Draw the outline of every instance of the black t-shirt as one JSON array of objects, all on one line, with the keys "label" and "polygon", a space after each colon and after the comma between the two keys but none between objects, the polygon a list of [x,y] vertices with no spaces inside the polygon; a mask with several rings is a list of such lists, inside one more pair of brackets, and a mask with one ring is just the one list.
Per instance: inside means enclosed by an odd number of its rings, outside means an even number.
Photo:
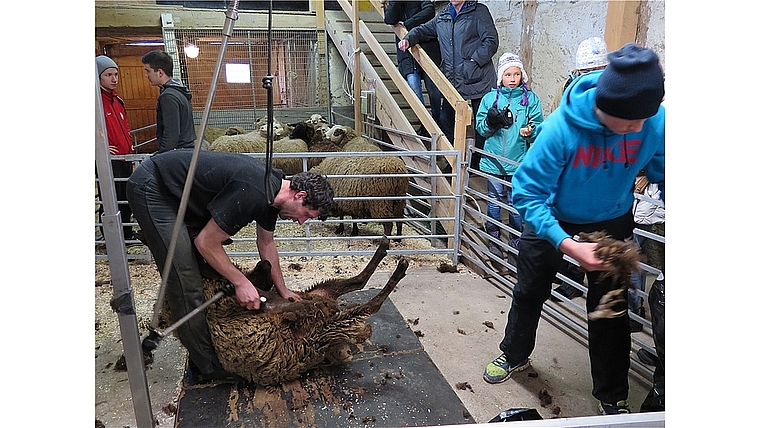
[{"label": "black t-shirt", "polygon": [[[225,233],[233,235],[253,221],[268,231],[274,231],[279,211],[268,204],[264,181],[267,166],[261,160],[242,154],[215,152],[203,150],[199,154],[185,217],[185,224],[192,230],[200,231],[212,217]],[[179,149],[154,155],[150,159],[156,166],[156,176],[168,198],[175,199],[179,207],[193,153],[193,149]],[[284,174],[278,169],[272,168],[269,182],[271,198],[275,196],[281,187]]]}]

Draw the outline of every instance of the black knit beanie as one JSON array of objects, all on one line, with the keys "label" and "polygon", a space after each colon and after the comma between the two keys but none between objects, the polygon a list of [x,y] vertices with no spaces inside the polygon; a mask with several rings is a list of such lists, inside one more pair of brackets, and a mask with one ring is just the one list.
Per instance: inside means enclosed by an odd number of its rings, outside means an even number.
[{"label": "black knit beanie", "polygon": [[635,120],[647,118],[655,115],[664,97],[664,78],[657,55],[653,50],[630,43],[608,55],[609,64],[598,79],[595,101],[598,108],[608,115],[627,120]]}]

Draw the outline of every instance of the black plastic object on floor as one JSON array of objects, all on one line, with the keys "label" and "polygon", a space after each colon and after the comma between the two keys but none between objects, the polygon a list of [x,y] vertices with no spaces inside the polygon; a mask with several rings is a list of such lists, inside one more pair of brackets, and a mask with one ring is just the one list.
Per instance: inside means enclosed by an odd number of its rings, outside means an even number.
[{"label": "black plastic object on floor", "polygon": [[[296,380],[272,387],[261,387],[245,382],[198,383],[188,370],[184,378],[174,428],[217,427],[383,427],[471,424],[475,422],[455,392],[424,350],[417,336],[409,327],[390,299],[383,303],[380,311],[367,319],[373,330],[369,342],[352,346],[353,359],[349,364],[325,367],[311,370]],[[365,302],[377,294],[378,290],[364,290],[344,295],[342,299],[351,303]]]},{"label": "black plastic object on floor", "polygon": [[502,412],[491,420],[490,419],[489,423],[501,422],[518,421],[539,420],[543,420],[543,419],[536,409],[530,408],[512,408]]}]

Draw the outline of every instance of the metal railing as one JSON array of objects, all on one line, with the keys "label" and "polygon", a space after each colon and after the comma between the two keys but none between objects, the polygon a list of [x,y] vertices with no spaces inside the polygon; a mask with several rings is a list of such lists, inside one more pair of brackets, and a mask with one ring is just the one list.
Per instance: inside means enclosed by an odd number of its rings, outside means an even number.
[{"label": "metal railing", "polygon": [[[272,153],[272,159],[292,158],[300,160],[302,170],[307,170],[307,160],[316,157],[371,157],[375,158],[400,157],[405,160],[415,159],[414,165],[407,165],[407,174],[327,175],[328,178],[349,178],[370,179],[380,177],[405,177],[410,183],[408,191],[402,196],[368,196],[336,197],[335,201],[346,200],[406,200],[405,217],[397,218],[351,218],[347,219],[329,218],[325,221],[308,220],[299,231],[294,231],[288,236],[279,233],[275,238],[282,256],[320,256],[371,255],[375,250],[341,250],[325,247],[322,243],[333,241],[351,241],[381,238],[383,232],[373,225],[390,222],[406,225],[405,233],[399,236],[395,235],[389,237],[396,240],[425,239],[435,244],[433,248],[416,249],[412,248],[389,249],[389,254],[409,255],[414,254],[438,254],[449,259],[454,263],[458,262],[455,248],[440,243],[456,241],[457,228],[448,234],[437,224],[446,223],[457,225],[461,223],[458,216],[461,197],[456,194],[436,194],[435,179],[442,177],[450,180],[460,174],[458,168],[449,173],[440,173],[436,167],[438,159],[452,156],[459,160],[459,151],[414,151],[406,150],[372,139],[385,150],[378,152],[324,152]],[[233,244],[227,250],[229,257],[259,257],[255,247],[255,227],[251,226],[245,228],[233,237]],[[331,226],[343,226],[350,229],[354,223],[363,224],[361,233],[357,236],[337,236],[327,229]],[[108,254],[104,252],[105,240],[101,237],[95,236],[96,260],[108,260]],[[133,154],[110,157],[114,159],[133,161],[137,167],[149,154]],[[434,208],[441,200],[454,204],[453,216],[443,214]],[[128,260],[151,259],[149,251],[127,253]],[[248,153],[244,155],[264,160],[265,153]],[[138,240],[128,240],[123,244],[131,246],[142,243]],[[293,223],[286,220],[278,220],[278,226]],[[96,230],[103,226],[96,217]],[[137,227],[137,222],[130,222],[123,225]],[[126,178],[116,178],[115,181],[126,181]],[[96,196],[96,206],[101,203]],[[421,167],[427,165],[427,170]]]}]

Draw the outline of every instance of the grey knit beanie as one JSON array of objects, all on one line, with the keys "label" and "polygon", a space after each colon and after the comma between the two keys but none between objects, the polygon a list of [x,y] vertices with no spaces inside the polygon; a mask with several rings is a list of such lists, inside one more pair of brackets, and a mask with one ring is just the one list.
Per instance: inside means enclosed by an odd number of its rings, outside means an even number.
[{"label": "grey knit beanie", "polygon": [[653,50],[630,43],[608,55],[609,63],[598,79],[595,99],[597,107],[607,114],[621,119],[632,120],[644,119],[655,115],[664,97],[664,77],[657,54]]},{"label": "grey knit beanie", "polygon": [[109,68],[114,68],[118,69],[117,64],[109,57],[104,55],[96,56],[96,61],[98,73],[99,77],[105,70]]}]

